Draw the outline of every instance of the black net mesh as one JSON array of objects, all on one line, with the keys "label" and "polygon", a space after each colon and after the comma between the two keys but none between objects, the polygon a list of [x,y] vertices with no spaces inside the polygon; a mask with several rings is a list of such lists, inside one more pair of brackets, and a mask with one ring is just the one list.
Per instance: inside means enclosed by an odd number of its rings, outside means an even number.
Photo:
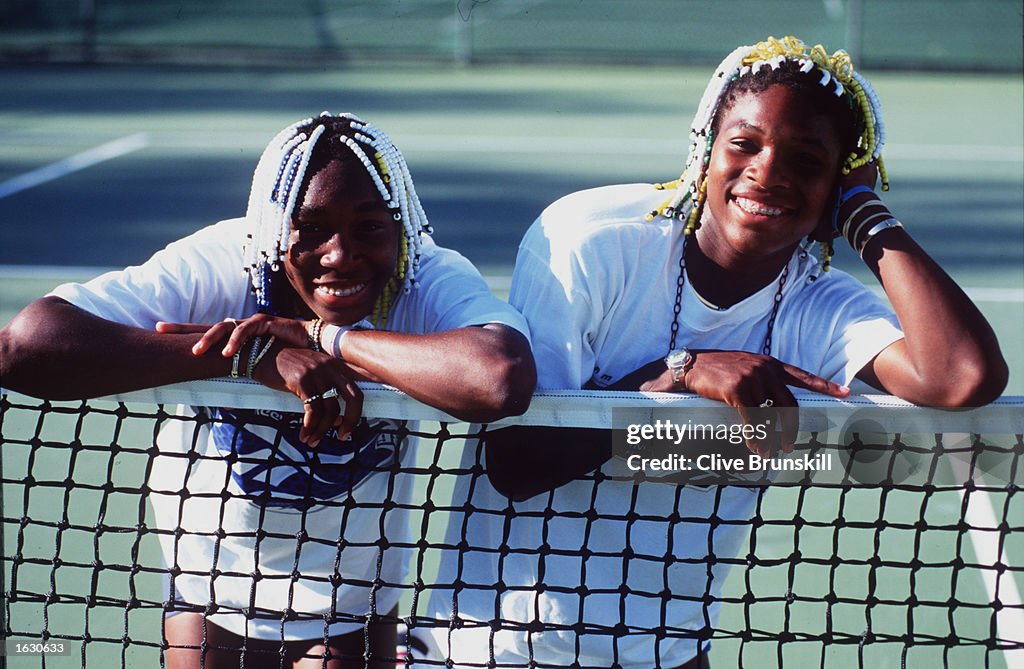
[{"label": "black net mesh", "polygon": [[[1024,444],[1018,430],[984,437],[969,430],[916,435],[853,432],[834,443],[806,434],[795,455],[832,456],[835,478],[800,479],[755,486],[616,481],[605,468],[582,475],[568,485],[516,502],[494,493],[484,463],[486,428],[427,420],[418,411],[360,424],[353,456],[332,461],[329,448],[293,449],[275,428],[295,405],[234,411],[106,401],[51,402],[5,394],[0,401],[3,496],[3,623],[8,666],[163,666],[167,652],[193,646],[196,667],[212,657],[242,666],[286,666],[303,653],[324,663],[341,653],[358,667],[367,657],[373,666],[628,666],[640,651],[660,667],[680,667],[699,649],[710,649],[711,666],[1012,666],[1024,652],[1024,612],[1019,595],[1024,518],[1019,485]],[[530,414],[523,421],[592,428],[606,419],[594,400],[556,398],[553,411]],[[179,644],[168,621],[185,614],[197,620],[202,634]],[[348,632],[360,639],[356,647],[323,651],[324,640]],[[404,630],[397,642],[380,632],[395,621]],[[265,430],[256,446],[246,441],[252,423]],[[1013,425],[1024,405],[1008,398]]]}]

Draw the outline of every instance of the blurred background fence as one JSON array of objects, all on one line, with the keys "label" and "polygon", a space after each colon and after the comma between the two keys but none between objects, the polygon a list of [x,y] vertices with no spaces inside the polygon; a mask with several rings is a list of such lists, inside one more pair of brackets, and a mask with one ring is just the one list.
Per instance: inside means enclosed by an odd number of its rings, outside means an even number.
[{"label": "blurred background fence", "polygon": [[871,69],[975,70],[1013,72],[1022,71],[1022,3],[1016,0],[776,0],[754,3],[736,0],[298,0],[292,3],[256,0],[3,0],[0,4],[0,61],[159,62],[261,65],[315,63],[332,66],[351,60],[414,60],[455,63],[525,61],[628,63],[650,62],[712,64],[721,60],[723,44],[736,44],[737,35],[757,39],[769,33],[799,35],[807,41],[846,45],[859,66]]}]

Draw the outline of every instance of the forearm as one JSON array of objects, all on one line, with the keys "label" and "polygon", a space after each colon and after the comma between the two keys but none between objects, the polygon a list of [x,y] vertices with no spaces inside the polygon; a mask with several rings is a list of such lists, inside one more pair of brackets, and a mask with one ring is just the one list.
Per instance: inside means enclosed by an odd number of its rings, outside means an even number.
[{"label": "forearm", "polygon": [[967,295],[901,227],[882,231],[863,247],[864,261],[880,281],[892,304],[905,335],[905,340],[888,355],[881,356],[871,371],[887,391],[916,403],[935,406],[964,406],[984,404],[998,396],[1005,387],[1008,371],[993,329]]},{"label": "forearm", "polygon": [[369,330],[348,332],[345,336],[341,350],[344,361],[367,379],[397,387],[418,400],[466,421],[489,422],[506,416],[522,414],[526,409],[537,381],[533,358],[525,338],[513,329],[492,323],[481,327],[470,327],[424,335]]},{"label": "forearm", "polygon": [[58,298],[48,297],[33,302],[0,331],[0,373],[4,387],[47,399],[78,399],[197,379],[228,375],[232,361],[217,355],[193,356],[191,347],[199,338],[198,334],[169,335],[110,322],[92,315]]}]

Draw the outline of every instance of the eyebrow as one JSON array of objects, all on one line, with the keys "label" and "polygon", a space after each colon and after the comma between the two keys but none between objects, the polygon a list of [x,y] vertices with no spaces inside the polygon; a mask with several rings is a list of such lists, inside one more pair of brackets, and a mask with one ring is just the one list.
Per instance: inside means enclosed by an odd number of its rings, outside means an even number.
[{"label": "eyebrow", "polygon": [[[800,142],[818,147],[827,150],[828,148],[826,144],[819,139],[811,136],[799,136],[794,139]],[[748,129],[756,131],[762,134],[765,134],[765,130],[759,126],[745,121],[739,121],[734,127],[741,129]]]},{"label": "eyebrow", "polygon": [[[373,213],[378,211],[385,212],[389,210],[383,201],[374,201],[368,200],[360,203],[355,206],[356,213]],[[301,206],[293,212],[293,216],[306,216],[313,217],[325,214],[329,208],[322,206]]]}]

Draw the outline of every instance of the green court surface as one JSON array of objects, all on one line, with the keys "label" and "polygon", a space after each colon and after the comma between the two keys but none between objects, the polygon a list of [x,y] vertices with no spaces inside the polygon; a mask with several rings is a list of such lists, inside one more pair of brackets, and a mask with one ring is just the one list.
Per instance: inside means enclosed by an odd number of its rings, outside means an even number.
[{"label": "green court surface", "polygon": [[[461,250],[501,287],[509,275],[520,236],[544,205],[571,191],[617,182],[670,180],[680,172],[686,148],[686,130],[710,68],[518,66],[456,68],[364,67],[318,71],[36,66],[0,68],[0,84],[6,92],[0,111],[0,236],[0,321],[65,274],[88,275],[76,268],[119,267],[143,261],[156,249],[211,222],[242,214],[253,167],[266,140],[287,123],[325,109],[354,111],[388,131],[406,154],[439,243]],[[914,236],[977,301],[995,327],[1012,370],[1009,394],[1024,394],[1024,188],[1021,79],[1013,75],[879,73],[872,76],[886,111],[889,142],[885,154],[893,189],[884,197]],[[876,285],[853,252],[840,246],[834,265]]]},{"label": "green court surface", "polygon": [[[457,248],[479,265],[500,293],[507,284],[519,238],[545,204],[573,190],[617,182],[670,180],[682,169],[689,121],[711,68],[660,67],[492,66],[472,68],[363,66],[348,69],[254,70],[108,67],[7,66],[0,69],[0,138],[0,322],[62,280],[87,278],[100,269],[141,262],[155,249],[212,221],[242,214],[253,167],[265,142],[285,124],[323,109],[354,111],[385,129],[405,152],[439,243]],[[886,107],[889,142],[885,155],[893,189],[885,197],[913,235],[975,299],[995,327],[1012,372],[1007,394],[1024,395],[1024,145],[1022,82],[1017,75],[869,73]],[[1006,666],[999,652],[924,645],[901,656],[880,644],[843,643],[824,652],[814,644],[788,644],[777,657],[775,640],[739,641],[745,629],[773,629],[780,617],[791,616],[793,634],[829,625],[839,639],[865,630],[949,635],[985,639],[993,633],[971,605],[990,601],[979,577],[952,580],[940,561],[977,561],[973,546],[942,532],[925,535],[924,567],[911,575],[887,565],[906,557],[905,547],[919,538],[910,529],[879,529],[804,530],[799,548],[804,555],[830,555],[835,541],[857,559],[882,563],[827,570],[810,562],[795,569],[800,592],[822,594],[831,585],[854,601],[868,579],[890,598],[910,590],[927,592],[929,602],[955,599],[966,603],[955,611],[931,603],[908,609],[878,605],[866,621],[863,608],[840,600],[826,613],[822,604],[801,599],[763,608],[726,604],[718,627],[737,636],[715,642],[714,667],[730,667],[740,655],[747,666],[856,666],[857,659],[883,667]],[[809,491],[806,499],[783,489],[771,491],[763,516],[827,521],[841,511],[847,520],[883,518],[896,525],[921,516],[935,526],[956,526],[964,505],[957,493],[927,497],[902,493]],[[148,565],[158,565],[154,537],[106,534],[97,549],[89,536],[70,537],[68,550],[87,563],[96,550],[120,562],[137,546]],[[139,485],[142,462],[130,452],[113,457],[91,452],[74,466],[74,478],[95,479],[112,471],[125,486]],[[78,514],[95,525],[97,504],[87,491],[44,491],[33,502],[43,514]],[[152,610],[120,611],[113,618],[92,620],[96,634],[118,638],[126,625],[141,625],[150,643],[159,641],[159,615]],[[734,569],[725,595],[777,597],[786,579],[768,569],[746,584],[743,569]],[[135,583],[150,598],[159,597],[159,573],[129,574],[115,570],[101,577],[112,596],[123,597]],[[793,530],[775,532],[770,526],[757,530],[757,555],[790,555]],[[111,522],[133,525],[141,512],[136,499],[110,499]],[[1018,500],[994,494],[991,501],[1011,527],[1021,527],[1024,516]],[[852,251],[842,248],[834,263],[872,285],[876,284]],[[72,475],[67,455],[46,448],[53,481]],[[1020,564],[1024,546],[1016,533],[1003,546],[1012,564]],[[156,649],[131,648],[127,667],[154,661]],[[4,477],[10,480],[24,465],[5,454]],[[33,568],[38,589],[46,589],[51,569]],[[5,517],[21,515],[9,493],[24,491],[9,485]],[[53,658],[46,667],[78,666],[81,658]],[[35,540],[52,554],[53,535],[43,531]],[[92,569],[62,571],[68,580],[89,577]],[[8,523],[5,540],[9,553],[17,528]],[[124,440],[146,443],[145,426]],[[108,650],[111,666],[121,661],[120,647]],[[88,441],[110,439],[99,426]],[[81,628],[79,609],[67,614]],[[11,658],[8,667],[31,666]],[[33,173],[40,181],[22,189]]]}]

